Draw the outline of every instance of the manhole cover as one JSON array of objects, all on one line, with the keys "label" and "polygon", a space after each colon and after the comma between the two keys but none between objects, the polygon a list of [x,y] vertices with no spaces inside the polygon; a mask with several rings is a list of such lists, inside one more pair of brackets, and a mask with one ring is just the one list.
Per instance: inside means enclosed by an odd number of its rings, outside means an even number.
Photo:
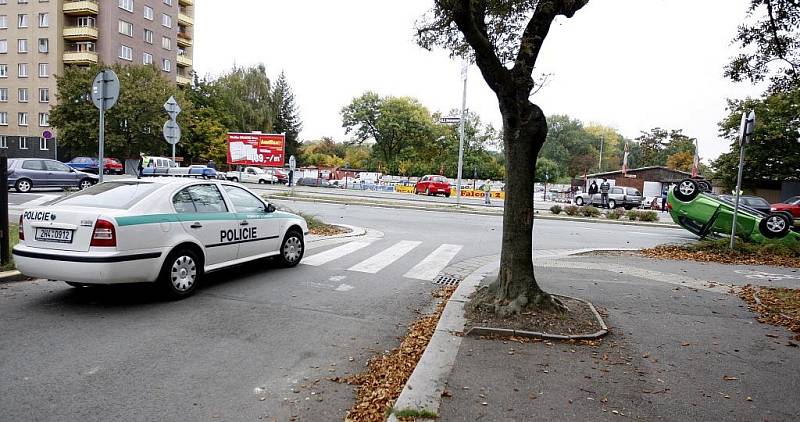
[{"label": "manhole cover", "polygon": [[448,274],[441,274],[432,281],[436,284],[445,285],[456,285],[462,280],[461,276],[452,275]]}]

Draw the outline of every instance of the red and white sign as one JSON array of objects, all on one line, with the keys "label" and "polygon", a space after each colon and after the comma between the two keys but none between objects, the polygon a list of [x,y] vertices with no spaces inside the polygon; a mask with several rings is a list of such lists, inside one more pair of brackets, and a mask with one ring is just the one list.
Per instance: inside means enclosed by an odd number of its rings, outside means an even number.
[{"label": "red and white sign", "polygon": [[227,163],[234,165],[254,166],[259,167],[283,167],[285,155],[285,135],[281,134],[239,133],[228,133],[228,146]]}]

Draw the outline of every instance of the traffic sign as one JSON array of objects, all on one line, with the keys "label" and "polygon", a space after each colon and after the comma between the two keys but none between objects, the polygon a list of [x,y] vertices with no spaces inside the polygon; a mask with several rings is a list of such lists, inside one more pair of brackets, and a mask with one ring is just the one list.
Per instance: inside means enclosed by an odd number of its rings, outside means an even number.
[{"label": "traffic sign", "polygon": [[460,117],[449,116],[447,117],[441,117],[440,119],[440,123],[445,124],[456,124],[460,123]]},{"label": "traffic sign", "polygon": [[107,110],[114,106],[119,96],[120,88],[120,83],[116,74],[110,69],[104,69],[98,73],[94,79],[92,86],[92,100],[95,106],[101,110]]},{"label": "traffic sign", "polygon": [[291,155],[289,159],[289,164],[290,170],[294,171],[296,168],[296,160],[294,156],[295,155]]},{"label": "traffic sign", "polygon": [[48,140],[53,138],[53,135],[51,131],[47,130],[45,130],[44,132],[43,130],[42,136],[44,139],[48,139]]},{"label": "traffic sign", "polygon": [[169,120],[164,123],[163,129],[163,135],[165,139],[168,143],[173,145],[177,144],[180,140],[181,136],[181,130],[178,124],[173,120]]},{"label": "traffic sign", "polygon": [[170,117],[170,119],[175,120],[177,116],[182,110],[177,102],[174,97],[175,96],[171,96],[164,105],[164,109],[166,110]]}]

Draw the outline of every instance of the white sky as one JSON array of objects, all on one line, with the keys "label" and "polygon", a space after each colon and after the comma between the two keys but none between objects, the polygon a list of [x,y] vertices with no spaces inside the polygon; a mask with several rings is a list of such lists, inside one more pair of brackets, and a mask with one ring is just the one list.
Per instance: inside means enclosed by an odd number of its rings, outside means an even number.
[{"label": "white sky", "polygon": [[[653,127],[679,129],[699,139],[701,157],[706,160],[728,150],[730,144],[717,136],[717,124],[725,115],[725,99],[757,95],[762,91],[747,84],[733,84],[722,76],[723,66],[736,50],[730,43],[746,11],[748,0],[592,0],[572,19],[560,18],[554,23],[538,61],[540,71],[554,74],[549,84],[534,99],[547,115],[567,114],[586,123],[594,122],[611,126],[630,139]],[[379,1],[373,0],[301,0],[285,1],[243,0],[200,0],[196,2],[194,68],[201,75],[216,75],[233,65],[249,65],[263,62],[273,80],[284,69],[295,94],[303,123],[301,138],[307,140],[327,136],[345,140],[339,110],[367,89],[386,95],[416,97],[432,111],[445,111],[461,106],[460,64],[450,59],[445,51],[429,52],[417,47],[413,40],[413,23],[431,6],[432,0]],[[495,96],[486,86],[476,66],[469,71],[467,106],[500,128],[500,117]]]}]

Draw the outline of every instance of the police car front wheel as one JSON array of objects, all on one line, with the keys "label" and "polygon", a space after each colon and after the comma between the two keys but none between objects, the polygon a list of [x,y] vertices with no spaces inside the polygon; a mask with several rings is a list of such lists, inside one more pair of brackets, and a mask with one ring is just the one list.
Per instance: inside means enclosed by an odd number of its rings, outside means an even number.
[{"label": "police car front wheel", "polygon": [[164,292],[169,298],[180,299],[191,295],[196,289],[200,281],[202,273],[202,264],[196,253],[188,248],[183,248],[174,251],[167,257],[162,268],[159,281],[160,286]]},{"label": "police car front wheel", "polygon": [[299,263],[303,255],[304,249],[304,243],[302,233],[298,230],[292,230],[288,231],[281,245],[279,258],[281,263],[284,267],[294,267]]}]

